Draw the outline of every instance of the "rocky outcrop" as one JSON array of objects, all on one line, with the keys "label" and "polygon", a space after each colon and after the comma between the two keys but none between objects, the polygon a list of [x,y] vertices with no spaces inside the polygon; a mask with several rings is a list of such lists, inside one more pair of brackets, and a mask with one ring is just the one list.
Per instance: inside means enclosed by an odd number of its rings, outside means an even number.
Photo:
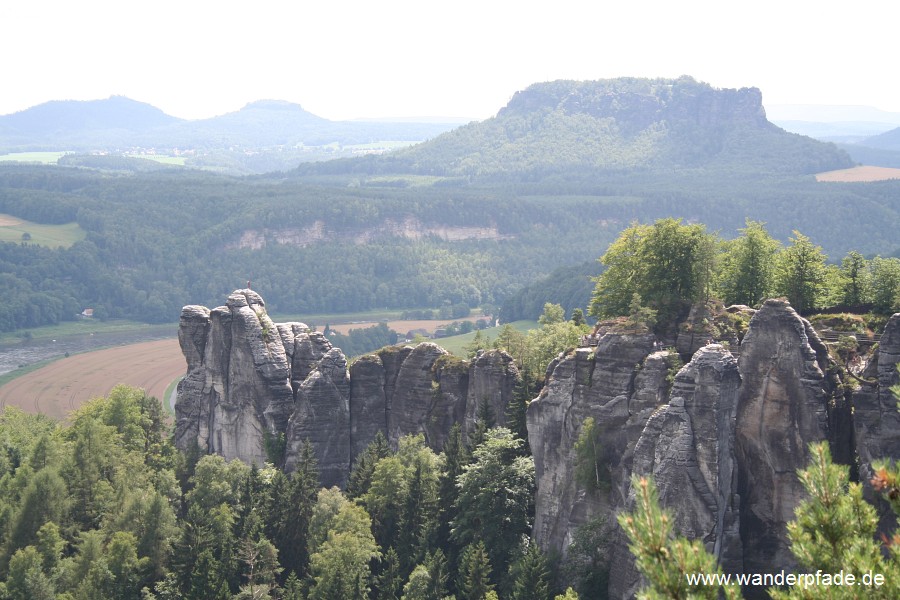
[{"label": "rocky outcrop", "polygon": [[186,447],[195,442],[204,448],[228,458],[239,458],[261,464],[266,458],[263,432],[275,429],[281,415],[292,412],[293,396],[288,379],[290,370],[284,348],[277,330],[265,312],[265,305],[261,297],[250,290],[238,290],[229,296],[226,305],[210,311],[204,307],[188,306],[183,309],[179,334],[180,343],[188,361],[188,374],[179,387],[176,408],[176,440],[180,447]]},{"label": "rocky outcrop", "polygon": [[324,485],[345,486],[348,475],[351,456],[350,420],[350,379],[345,356],[338,348],[332,348],[318,361],[315,367],[300,384],[296,391],[295,410],[287,426],[286,437],[287,446],[285,467],[288,472],[292,470],[305,442],[309,441],[316,454],[320,477]]},{"label": "rocky outcrop", "polygon": [[362,452],[380,430],[395,448],[401,435],[423,434],[429,446],[440,451],[454,422],[471,431],[478,417],[477,404],[487,401],[498,422],[503,422],[506,405],[520,376],[509,354],[497,351],[485,352],[472,363],[453,357],[435,344],[388,348],[361,358],[349,369],[345,355],[321,333],[313,332],[301,322],[274,324],[266,313],[263,299],[249,288],[231,293],[225,306],[210,310],[199,306],[185,306],[182,312],[179,340],[189,368],[179,387],[176,404],[176,444],[184,450],[196,444],[203,450],[259,464],[268,461],[282,462],[287,471],[292,469],[308,440],[316,456],[323,486],[344,485],[355,456]]},{"label": "rocky outcrop", "polygon": [[[796,472],[807,465],[809,443],[827,440],[837,461],[853,465],[858,435],[855,440],[853,407],[845,395],[841,375],[812,327],[783,300],[769,300],[755,313],[740,345],[705,344],[699,347],[668,388],[667,377],[674,364],[665,352],[655,351],[652,336],[605,333],[595,354],[584,347],[555,362],[545,389],[527,411],[529,436],[535,460],[537,483],[535,538],[542,548],[565,554],[577,528],[595,518],[605,519],[611,555],[610,597],[628,598],[641,586],[624,534],[615,526],[615,514],[632,506],[630,475],[652,475],[658,487],[662,504],[674,512],[676,530],[689,538],[702,540],[728,572],[766,572],[794,564],[788,549],[785,527],[803,496]],[[576,481],[574,446],[587,416],[592,417],[603,441],[605,468],[609,469],[609,487],[591,491]],[[892,453],[890,434],[873,426],[866,431],[885,444],[879,449]],[[891,331],[885,332],[887,362],[898,361]],[[873,404],[872,411],[896,411],[896,401],[878,396],[884,407]],[[879,364],[887,385],[895,376]],[[694,351],[695,341],[685,341],[684,348]],[[728,348],[739,349],[737,361]],[[697,312],[695,321],[709,319]]]},{"label": "rocky outcrop", "polygon": [[[675,513],[675,529],[680,535],[701,540],[729,571],[741,571],[742,552],[739,525],[739,496],[735,493],[737,480],[733,436],[739,389],[741,381],[736,360],[723,346],[717,344],[702,347],[676,375],[668,404],[662,406],[650,416],[634,448],[632,474],[652,477],[657,484],[661,503]],[[611,576],[611,597],[627,597],[636,592],[639,577],[621,532],[613,549]],[[634,499],[628,498],[626,508],[632,509]]]},{"label": "rocky outcrop", "polygon": [[[546,386],[539,397],[531,402],[527,410],[527,425],[535,466],[537,489],[534,537],[543,548],[565,552],[577,527],[596,517],[610,515],[614,507],[621,504],[624,485],[622,480],[633,435],[643,427],[643,422],[662,399],[660,391],[664,384],[666,371],[660,355],[650,362],[648,371],[641,368],[653,348],[655,338],[649,334],[606,334],[595,351],[583,347],[558,361]],[[593,418],[606,455],[611,462],[604,467],[610,475],[610,492],[606,494],[593,493],[578,484],[575,477],[575,445],[587,417]]]},{"label": "rocky outcrop", "polygon": [[851,444],[840,423],[850,424],[852,416],[846,408],[841,389],[826,375],[831,369],[826,348],[808,322],[798,316],[786,301],[768,299],[754,317],[741,346],[740,370],[743,381],[739,401],[735,444],[739,467],[738,490],[741,496],[741,530],[744,549],[744,567],[749,572],[763,572],[773,565],[791,566],[795,564],[786,535],[786,524],[791,520],[804,492],[796,473],[809,463],[808,445],[812,442],[830,440],[835,457],[844,461],[852,455]]},{"label": "rocky outcrop", "polygon": [[[900,414],[897,407],[897,399],[890,389],[900,383],[897,367],[900,362],[900,313],[892,315],[886,326],[877,347],[852,394],[854,410],[854,428],[856,447],[859,458],[860,480],[867,485],[866,494],[869,501],[877,498],[868,483],[874,474],[873,462],[889,457],[900,458]],[[893,530],[894,520],[892,510],[883,510],[882,531]]]}]

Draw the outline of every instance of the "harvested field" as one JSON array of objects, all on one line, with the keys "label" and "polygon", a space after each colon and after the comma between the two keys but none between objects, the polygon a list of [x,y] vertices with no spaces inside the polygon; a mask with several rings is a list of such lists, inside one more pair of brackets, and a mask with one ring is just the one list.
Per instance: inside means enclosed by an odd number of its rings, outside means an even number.
[{"label": "harvested field", "polygon": [[[420,329],[424,329],[431,333],[436,329],[453,322],[469,321],[476,322],[481,316],[472,316],[464,318],[441,320],[399,320],[386,322],[388,327],[402,335],[412,330]],[[350,329],[365,329],[378,325],[378,322],[369,322],[365,323],[343,324],[330,325],[331,329],[344,335],[348,335]],[[317,326],[320,332],[325,326]]]},{"label": "harvested field", "polygon": [[867,182],[880,181],[892,179],[900,179],[900,169],[892,168],[869,166],[859,166],[854,168],[831,171],[817,174],[816,179],[821,182]]},{"label": "harvested field", "polygon": [[184,375],[186,370],[186,363],[176,339],[167,339],[78,354],[54,362],[44,367],[15,379],[0,387],[0,407],[16,406],[29,413],[41,413],[61,420],[87,400],[106,395],[116,384],[124,384],[145,389],[147,394],[162,399],[166,389],[174,380]]}]

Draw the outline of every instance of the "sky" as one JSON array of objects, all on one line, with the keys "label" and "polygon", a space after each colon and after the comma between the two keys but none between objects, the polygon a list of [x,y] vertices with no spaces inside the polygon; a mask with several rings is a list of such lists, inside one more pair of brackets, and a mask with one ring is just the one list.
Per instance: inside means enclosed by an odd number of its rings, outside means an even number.
[{"label": "sky", "polygon": [[686,74],[718,88],[759,87],[765,104],[865,105],[900,113],[900,84],[896,77],[896,25],[900,20],[900,2],[864,0],[850,1],[758,0],[753,2],[645,0],[592,1],[420,0],[242,0],[150,0],[139,2],[96,0],[11,0],[0,3],[0,114],[9,114],[50,100],[91,100],[120,95],[153,105],[174,116],[196,120],[231,112],[259,99],[287,100],[327,119],[441,116],[482,119],[495,115],[515,93],[533,83],[561,79],[591,80],[618,77],[676,77]]}]

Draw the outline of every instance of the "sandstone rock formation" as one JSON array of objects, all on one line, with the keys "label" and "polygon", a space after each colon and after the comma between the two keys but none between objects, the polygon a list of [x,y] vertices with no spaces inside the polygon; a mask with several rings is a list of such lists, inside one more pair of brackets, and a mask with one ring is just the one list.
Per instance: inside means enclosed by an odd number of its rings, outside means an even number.
[{"label": "sandstone rock formation", "polygon": [[183,449],[195,441],[201,447],[230,459],[239,458],[252,462],[263,463],[266,459],[264,432],[275,432],[286,414],[292,412],[293,396],[289,381],[290,368],[282,341],[275,326],[266,314],[263,299],[251,290],[238,290],[230,295],[225,306],[210,310],[197,306],[186,306],[182,312],[179,340],[188,362],[188,373],[178,387],[178,400],[176,404],[176,441]]},{"label": "sandstone rock formation", "polygon": [[[856,447],[859,459],[859,479],[867,485],[874,473],[872,462],[889,457],[900,458],[900,413],[897,409],[897,400],[891,392],[891,387],[900,384],[900,375],[897,370],[900,359],[900,312],[891,317],[885,328],[878,345],[852,395],[854,410],[853,419]],[[888,531],[894,528],[893,511],[882,510],[882,531]],[[869,485],[866,489],[866,497],[872,502],[876,497]]]},{"label": "sandstone rock formation", "polygon": [[[479,403],[487,403],[499,423],[504,421],[505,409],[520,376],[510,356],[500,351],[487,351],[472,362],[456,359],[435,344],[386,348],[358,360],[348,369],[347,358],[322,335],[301,323],[274,324],[266,313],[263,299],[250,289],[234,291],[225,305],[211,310],[200,306],[183,307],[179,337],[189,370],[179,386],[176,407],[176,443],[182,450],[197,444],[202,450],[261,464],[268,460],[283,460],[284,467],[291,471],[307,439],[316,453],[322,485],[345,485],[354,457],[362,452],[380,430],[395,447],[401,435],[422,433],[430,447],[440,451],[454,423],[473,431]],[[283,438],[284,457],[274,456]]]},{"label": "sandstone rock formation", "polygon": [[[676,530],[693,539],[701,539],[728,572],[765,572],[793,565],[784,528],[804,495],[795,472],[808,464],[808,443],[827,440],[837,461],[853,465],[858,451],[860,456],[898,456],[899,427],[878,418],[897,419],[896,404],[885,387],[898,379],[893,367],[900,359],[900,315],[894,316],[885,332],[876,367],[880,386],[855,393],[856,420],[839,371],[812,327],[783,300],[768,300],[753,316],[740,346],[731,341],[738,360],[721,344],[702,345],[678,373],[668,391],[666,352],[655,351],[652,336],[606,333],[595,355],[584,347],[556,361],[544,392],[528,406],[527,419],[537,478],[535,538],[542,548],[565,553],[578,527],[598,517],[605,520],[611,550],[610,597],[628,598],[641,586],[624,536],[615,523],[615,514],[632,506],[630,475],[653,475],[663,504],[674,512]],[[588,415],[600,429],[610,481],[609,489],[587,490],[576,481],[574,445]],[[694,341],[683,345],[693,351]]]}]

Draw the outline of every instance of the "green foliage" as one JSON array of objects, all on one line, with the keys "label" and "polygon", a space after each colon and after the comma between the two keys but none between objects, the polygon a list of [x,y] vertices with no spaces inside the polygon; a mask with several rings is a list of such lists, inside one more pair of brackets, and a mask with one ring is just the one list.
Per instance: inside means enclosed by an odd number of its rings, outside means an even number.
[{"label": "green foliage", "polygon": [[871,275],[868,263],[860,252],[850,251],[841,262],[839,302],[849,306],[858,306],[869,302],[871,298]]},{"label": "green foliage", "polygon": [[775,259],[780,247],[779,242],[772,238],[766,230],[763,223],[747,219],[745,228],[740,229],[741,236],[725,243],[718,272],[717,287],[725,304],[741,304],[754,306],[771,296],[774,283],[774,269]]},{"label": "green foliage", "polygon": [[486,600],[488,594],[493,591],[495,586],[491,583],[492,571],[491,561],[483,541],[479,540],[472,543],[465,548],[460,561],[460,568],[459,581],[457,587],[459,591],[458,597],[462,600]]},{"label": "green foliage", "polygon": [[634,224],[623,232],[600,259],[607,268],[597,279],[589,311],[591,315],[603,318],[629,314],[634,294],[638,294],[642,300],[659,313],[660,319],[668,319],[678,314],[685,305],[703,297],[707,292],[711,282],[712,264],[714,257],[714,238],[706,233],[703,225],[683,225],[680,220],[668,218],[656,221],[653,225]]},{"label": "green foliage", "polygon": [[406,573],[423,558],[429,548],[437,523],[439,478],[442,464],[438,457],[425,445],[423,435],[402,437],[399,441],[398,453],[379,460],[373,473],[370,487],[361,499],[372,518],[375,538],[382,548],[392,547],[396,549],[402,570]]},{"label": "green foliage", "polygon": [[740,591],[738,586],[689,586],[685,573],[722,573],[714,557],[707,553],[701,540],[689,541],[683,538],[673,538],[674,523],[671,513],[660,509],[657,492],[652,480],[634,475],[632,479],[632,487],[635,497],[634,512],[619,515],[618,522],[629,538],[629,548],[635,557],[637,568],[647,580],[649,586],[640,592],[639,597],[648,600],[682,598],[705,598],[717,600],[722,592],[726,598],[740,598]]},{"label": "green foliage", "polygon": [[565,319],[565,311],[560,304],[545,303],[543,309],[543,313],[539,316],[538,321],[541,326],[551,325],[563,322]]},{"label": "green foliage", "polygon": [[263,430],[263,441],[267,459],[267,462],[279,466],[283,465],[287,447],[285,435],[283,432],[273,434],[267,430]]},{"label": "green foliage", "polygon": [[379,430],[372,441],[356,459],[350,474],[346,492],[349,499],[361,498],[368,492],[377,463],[382,459],[390,455],[390,448],[383,432]]},{"label": "green foliage", "polygon": [[633,293],[628,308],[627,318],[625,322],[626,327],[642,330],[649,330],[656,324],[658,311],[649,307],[643,306],[641,296],[637,293]]},{"label": "green foliage", "polygon": [[666,348],[666,354],[665,361],[667,368],[666,382],[669,389],[674,385],[675,379],[678,373],[685,364],[678,353],[674,348]]},{"label": "green foliage", "polygon": [[[788,536],[791,542],[791,550],[801,566],[807,569],[832,574],[841,572],[854,575],[857,582],[862,582],[862,574],[874,572],[884,577],[884,586],[866,586],[864,594],[868,598],[897,598],[900,593],[900,556],[893,545],[885,556],[880,545],[875,539],[878,517],[876,510],[863,499],[862,484],[849,482],[849,467],[833,464],[827,443],[810,444],[811,465],[799,472],[800,480],[809,495],[795,510],[795,520],[788,524]],[[797,585],[788,590],[770,590],[772,597],[778,599],[801,598],[859,598],[859,587],[832,586],[822,587]],[[891,475],[886,468],[878,469],[874,481],[876,490],[889,488]]]},{"label": "green foliage", "polygon": [[585,523],[577,528],[574,533],[572,542],[567,551],[567,558],[561,568],[563,581],[574,582],[578,592],[586,598],[601,600],[607,597],[609,578],[610,560],[609,555],[610,537],[608,533],[606,520],[601,516]]},{"label": "green foliage", "polygon": [[821,247],[814,245],[809,238],[795,230],[791,239],[791,244],[780,253],[777,261],[776,284],[776,292],[787,297],[793,307],[800,312],[805,312],[817,306],[825,290],[823,283],[825,278],[825,257]]},{"label": "green foliage", "polygon": [[512,592],[510,596],[510,600],[550,600],[550,572],[546,558],[537,546],[529,540],[520,557],[512,566],[511,575],[513,582]]},{"label": "green foliage", "polygon": [[333,346],[340,348],[348,357],[360,356],[386,346],[397,344],[399,338],[398,333],[388,328],[385,322],[372,327],[357,329],[350,329],[347,336],[333,331],[329,338]]},{"label": "green foliage", "polygon": [[[456,506],[457,513],[452,525],[452,539],[461,546],[467,546],[482,540],[490,556],[491,563],[498,573],[507,574],[510,564],[514,559],[522,536],[530,533],[532,527],[535,478],[533,458],[522,456],[519,451],[523,441],[514,437],[508,429],[495,428],[488,431],[484,443],[473,450],[473,462],[465,466],[458,478],[459,495]],[[508,576],[501,576],[505,588]]]},{"label": "green foliage", "polygon": [[593,491],[608,490],[610,483],[610,475],[605,451],[603,446],[599,428],[595,426],[595,420],[591,417],[587,417],[583,422],[574,447],[576,457],[575,462],[575,479],[585,489]]},{"label": "green foliage", "polygon": [[876,257],[871,261],[874,311],[890,315],[900,309],[900,258],[886,258]]},{"label": "green foliage", "polygon": [[305,576],[308,570],[309,552],[307,537],[309,533],[314,509],[318,496],[319,483],[317,465],[311,445],[307,439],[302,448],[290,480],[277,470],[272,477],[268,496],[267,517],[265,524],[267,534],[277,549],[280,563],[286,573],[292,573],[299,577]]},{"label": "green foliage", "polygon": [[583,326],[587,324],[585,318],[582,308],[575,308],[572,312],[571,322],[577,326]]},{"label": "green foliage", "polygon": [[376,580],[376,586],[378,591],[377,600],[399,600],[401,588],[403,583],[403,578],[400,571],[399,557],[392,546],[384,554],[382,560],[381,571]]},{"label": "green foliage", "polygon": [[370,562],[380,557],[380,552],[371,531],[371,520],[362,507],[344,500],[335,514],[327,521],[327,537],[317,546],[316,551],[310,558],[310,569],[313,582],[309,596],[310,600],[342,600],[348,598],[367,600],[369,595]]}]

